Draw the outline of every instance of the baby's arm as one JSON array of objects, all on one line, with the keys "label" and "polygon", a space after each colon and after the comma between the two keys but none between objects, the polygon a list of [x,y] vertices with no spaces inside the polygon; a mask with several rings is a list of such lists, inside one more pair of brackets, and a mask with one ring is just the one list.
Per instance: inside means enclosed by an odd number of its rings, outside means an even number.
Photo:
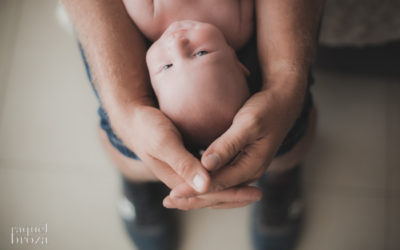
[{"label": "baby's arm", "polygon": [[153,34],[157,27],[157,25],[155,25],[156,9],[154,4],[154,0],[122,0],[128,13],[132,19],[141,31],[148,37],[154,40]]}]

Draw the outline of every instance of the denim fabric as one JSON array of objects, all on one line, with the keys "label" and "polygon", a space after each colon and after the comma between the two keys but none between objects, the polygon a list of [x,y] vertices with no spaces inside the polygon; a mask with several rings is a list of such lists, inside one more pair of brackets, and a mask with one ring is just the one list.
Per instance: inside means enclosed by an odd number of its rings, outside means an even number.
[{"label": "denim fabric", "polygon": [[[296,145],[306,132],[308,127],[308,120],[310,108],[313,106],[312,96],[310,90],[310,88],[313,83],[313,78],[310,71],[308,82],[308,89],[305,97],[303,109],[299,117],[294,124],[278,150],[275,156],[279,156],[288,152]],[[107,114],[102,106],[100,98],[93,84],[92,78],[89,66],[85,57],[83,50],[79,43],[79,46],[86,70],[87,75],[96,96],[99,102],[99,106],[98,113],[100,117],[100,126],[106,133],[111,144],[121,153],[127,157],[140,160],[138,156],[126,146],[120,138],[116,135],[112,129],[110,121]],[[248,79],[249,88],[251,93],[257,92],[261,87],[261,72],[258,60],[257,49],[257,42],[256,35],[255,33],[246,46],[238,52],[238,59],[249,69],[251,73]],[[151,41],[146,41],[149,46]]]},{"label": "denim fabric", "polygon": [[129,149],[122,141],[113,131],[107,114],[103,108],[101,102],[99,95],[93,83],[91,74],[90,69],[88,64],[82,47],[79,43],[79,48],[81,53],[84,64],[88,78],[91,84],[93,90],[99,103],[98,114],[100,118],[100,126],[106,133],[111,144],[121,153],[125,156],[131,158],[138,160],[140,160],[138,156]]}]

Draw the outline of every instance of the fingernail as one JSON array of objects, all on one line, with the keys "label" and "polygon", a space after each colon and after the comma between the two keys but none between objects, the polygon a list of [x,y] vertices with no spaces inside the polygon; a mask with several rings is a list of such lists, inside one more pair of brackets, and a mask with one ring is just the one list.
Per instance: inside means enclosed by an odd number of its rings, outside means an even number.
[{"label": "fingernail", "polygon": [[205,158],[203,163],[207,168],[212,169],[216,168],[220,162],[220,160],[219,156],[215,153],[208,154]]},{"label": "fingernail", "polygon": [[201,192],[203,191],[205,185],[205,181],[204,177],[199,174],[197,174],[193,179],[193,183],[195,187],[196,191]]}]

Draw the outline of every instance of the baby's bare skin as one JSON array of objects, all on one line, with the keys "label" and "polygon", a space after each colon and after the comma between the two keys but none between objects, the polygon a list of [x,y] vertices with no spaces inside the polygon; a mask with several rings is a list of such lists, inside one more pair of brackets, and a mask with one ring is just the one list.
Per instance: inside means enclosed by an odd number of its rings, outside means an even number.
[{"label": "baby's bare skin", "polygon": [[236,50],[243,46],[249,39],[253,30],[254,23],[253,19],[254,5],[254,0],[162,0],[123,0],[126,8],[130,16],[141,31],[148,39],[155,41],[160,37],[170,24],[176,21],[187,20],[193,20],[212,24],[222,31],[229,45]]},{"label": "baby's bare skin", "polygon": [[[245,75],[245,69],[237,59],[234,49],[240,48],[248,41],[254,26],[253,20],[254,0],[153,0],[124,0],[125,7],[132,19],[144,35],[149,39],[155,42],[147,52],[147,65],[149,69],[152,85],[157,97],[161,111],[169,117],[180,131],[187,145],[194,148],[205,148],[227,129],[232,122],[234,116],[249,96]],[[208,54],[199,56],[203,52]]]},{"label": "baby's bare skin", "polygon": [[188,146],[196,148],[205,148],[226,130],[231,124],[234,116],[249,96],[249,91],[247,86],[246,77],[247,69],[238,61],[234,49],[229,46],[220,30],[215,25],[188,20],[173,23],[150,48],[147,53],[147,63],[153,88],[157,97],[161,111],[171,119],[182,134]]}]

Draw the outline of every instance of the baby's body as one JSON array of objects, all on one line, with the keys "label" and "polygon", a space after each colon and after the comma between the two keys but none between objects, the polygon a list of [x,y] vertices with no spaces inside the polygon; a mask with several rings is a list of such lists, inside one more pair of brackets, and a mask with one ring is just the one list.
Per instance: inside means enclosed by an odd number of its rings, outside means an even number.
[{"label": "baby's body", "polygon": [[161,0],[123,0],[126,8],[130,16],[141,31],[147,38],[153,41],[159,39],[164,32],[169,26],[173,22],[185,20],[191,20],[213,24],[222,32],[229,44],[236,50],[242,47],[249,39],[252,33],[254,26],[253,16],[254,8],[254,0]]},{"label": "baby's body", "polygon": [[246,70],[236,57],[235,50],[243,46],[249,38],[252,32],[253,22],[253,1],[248,0],[236,1],[229,0],[219,1],[202,0],[196,1],[179,0],[167,1],[143,1],[125,0],[126,7],[130,15],[144,35],[151,40],[155,41],[148,51],[146,58],[151,80],[160,108],[175,124],[182,134],[186,143],[191,147],[198,148],[205,148],[229,127],[235,114],[249,96],[249,92],[246,82]]}]

